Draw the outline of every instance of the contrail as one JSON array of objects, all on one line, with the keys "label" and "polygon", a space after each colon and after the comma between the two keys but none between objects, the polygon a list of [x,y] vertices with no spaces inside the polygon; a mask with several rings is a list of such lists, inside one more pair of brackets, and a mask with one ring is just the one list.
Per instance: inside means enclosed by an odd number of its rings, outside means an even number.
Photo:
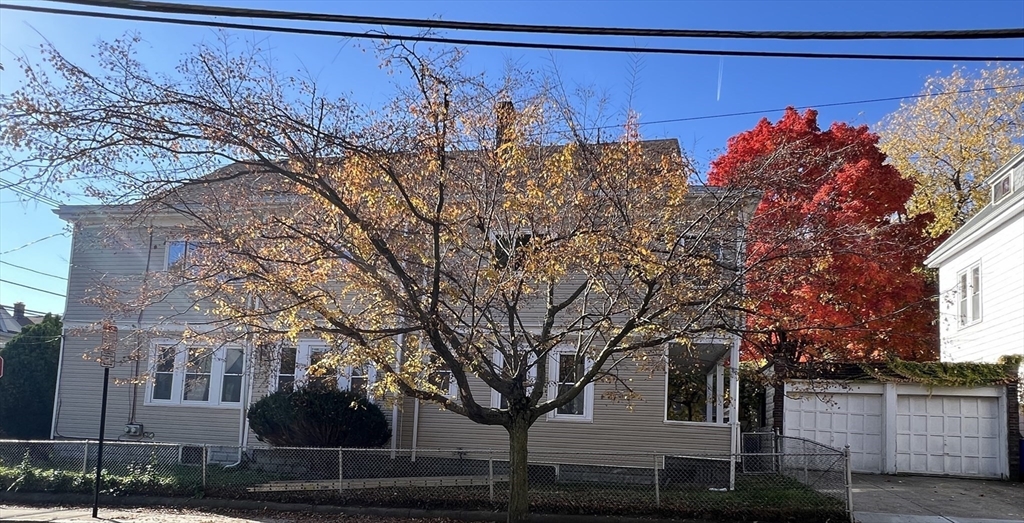
[{"label": "contrail", "polygon": [[720,61],[718,79],[718,87],[716,97],[716,101],[720,101],[721,92],[723,75],[724,67],[724,57],[720,57]]}]

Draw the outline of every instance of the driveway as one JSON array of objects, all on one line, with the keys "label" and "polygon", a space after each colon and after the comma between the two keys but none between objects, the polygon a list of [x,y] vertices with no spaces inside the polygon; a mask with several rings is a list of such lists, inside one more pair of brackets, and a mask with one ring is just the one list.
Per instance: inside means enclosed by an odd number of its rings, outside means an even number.
[{"label": "driveway", "polygon": [[922,523],[976,523],[998,521],[1024,521],[1024,483],[922,476],[895,476],[855,474],[853,480],[854,512],[859,523],[885,523],[889,522]]}]

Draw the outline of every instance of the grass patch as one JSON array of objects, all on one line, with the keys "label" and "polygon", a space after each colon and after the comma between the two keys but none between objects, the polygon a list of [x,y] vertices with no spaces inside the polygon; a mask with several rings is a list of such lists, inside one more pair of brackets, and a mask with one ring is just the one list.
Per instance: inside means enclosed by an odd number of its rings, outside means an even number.
[{"label": "grass patch", "polygon": [[[828,522],[846,519],[844,501],[820,493],[792,479],[780,476],[739,476],[735,491],[711,491],[706,486],[671,485],[660,488],[660,507],[655,502],[653,485],[633,485],[611,486],[604,484],[542,482],[531,486],[530,499],[532,512],[549,514],[622,515],[702,519],[726,521],[789,521]],[[491,501],[489,487],[407,487],[330,491],[248,493],[247,487],[283,479],[280,475],[241,466],[228,469],[218,466],[208,465],[205,488],[200,467],[151,461],[131,463],[104,474],[103,493],[124,496],[138,495],[191,497],[196,496],[349,506],[372,506],[404,508],[473,510],[503,510],[508,498],[507,483],[495,483],[495,498]],[[83,474],[81,470],[63,470],[33,466],[27,457],[16,466],[0,465],[0,489],[30,492],[92,493],[94,474]]]}]

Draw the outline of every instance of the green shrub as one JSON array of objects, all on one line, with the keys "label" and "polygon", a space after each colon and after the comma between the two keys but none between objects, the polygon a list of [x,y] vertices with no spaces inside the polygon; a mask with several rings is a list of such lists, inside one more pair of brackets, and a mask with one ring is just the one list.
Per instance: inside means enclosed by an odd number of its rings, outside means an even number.
[{"label": "green shrub", "polygon": [[276,446],[335,448],[373,448],[382,446],[390,440],[391,432],[386,419],[379,407],[360,394],[334,389],[315,382],[294,390],[282,390],[268,395],[251,406],[248,413],[248,418],[251,428],[261,440]]}]

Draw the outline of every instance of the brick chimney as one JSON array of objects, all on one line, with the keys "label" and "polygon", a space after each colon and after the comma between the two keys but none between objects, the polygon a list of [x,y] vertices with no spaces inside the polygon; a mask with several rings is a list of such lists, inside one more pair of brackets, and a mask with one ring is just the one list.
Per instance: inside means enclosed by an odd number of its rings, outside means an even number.
[{"label": "brick chimney", "polygon": [[19,320],[25,320],[25,310],[26,308],[24,302],[15,302],[13,306],[13,317],[21,323],[23,323]]},{"label": "brick chimney", "polygon": [[495,147],[499,148],[507,142],[508,138],[508,134],[514,122],[515,114],[514,103],[510,100],[503,100],[498,102],[496,109]]}]

